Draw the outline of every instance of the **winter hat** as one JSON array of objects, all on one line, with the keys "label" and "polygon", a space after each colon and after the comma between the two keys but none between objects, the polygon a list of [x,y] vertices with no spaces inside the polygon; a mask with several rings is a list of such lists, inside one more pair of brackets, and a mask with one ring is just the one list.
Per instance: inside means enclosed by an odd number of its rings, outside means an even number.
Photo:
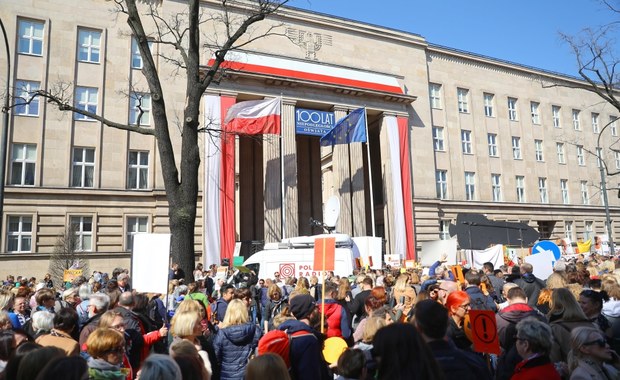
[{"label": "winter hat", "polygon": [[300,294],[302,295],[297,295],[292,298],[289,303],[289,307],[290,311],[297,320],[303,319],[312,313],[312,311],[316,309],[316,303],[313,297],[307,294]]}]

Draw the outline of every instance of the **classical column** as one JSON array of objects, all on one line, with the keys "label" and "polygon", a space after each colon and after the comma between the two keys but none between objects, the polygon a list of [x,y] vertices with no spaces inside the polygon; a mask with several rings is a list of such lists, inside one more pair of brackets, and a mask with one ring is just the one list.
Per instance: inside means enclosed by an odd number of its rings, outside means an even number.
[{"label": "classical column", "polygon": [[352,212],[353,236],[364,236],[368,235],[366,228],[366,214],[365,191],[365,177],[367,174],[364,167],[363,147],[363,143],[353,143],[349,145],[351,172],[352,206]]},{"label": "classical column", "polygon": [[[351,195],[352,190],[351,185],[351,176],[349,156],[349,144],[336,144],[333,148],[332,161],[334,184],[334,188],[340,200],[340,216],[336,228],[337,232],[353,235],[353,231]],[[335,120],[339,120],[346,115],[346,108],[334,107]]]},{"label": "classical column", "polygon": [[262,135],[263,141],[263,162],[264,184],[264,236],[265,242],[277,242],[281,240],[282,236],[282,193],[280,149],[281,145],[281,135]]},{"label": "classical column", "polygon": [[295,130],[295,107],[296,101],[291,99],[283,99],[281,118],[281,126],[283,143],[284,187],[284,200],[283,204],[284,210],[284,237],[289,238],[294,236],[298,236],[299,217],[298,208],[297,163],[296,131]]}]

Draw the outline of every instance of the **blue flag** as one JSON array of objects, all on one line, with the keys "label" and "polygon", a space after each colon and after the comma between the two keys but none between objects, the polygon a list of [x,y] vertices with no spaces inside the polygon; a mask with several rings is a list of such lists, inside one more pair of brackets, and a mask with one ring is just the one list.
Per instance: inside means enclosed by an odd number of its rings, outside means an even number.
[{"label": "blue flag", "polygon": [[348,144],[354,142],[367,142],[366,127],[366,116],[364,107],[355,110],[337,122],[335,126],[320,139],[320,146],[332,146],[338,144]]}]

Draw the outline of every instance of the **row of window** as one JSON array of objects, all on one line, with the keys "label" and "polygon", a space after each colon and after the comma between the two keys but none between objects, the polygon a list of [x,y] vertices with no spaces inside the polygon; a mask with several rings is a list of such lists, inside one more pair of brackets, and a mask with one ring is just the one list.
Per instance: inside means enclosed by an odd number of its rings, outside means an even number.
[{"label": "row of window", "polygon": [[[457,108],[460,113],[470,113],[470,93],[469,89],[461,88],[457,88]],[[430,103],[432,108],[442,109],[442,85],[434,83],[429,84]],[[483,105],[485,117],[495,117],[495,95],[490,93],[483,93]],[[518,99],[513,97],[507,97],[507,112],[509,121],[518,121]],[[536,125],[541,125],[540,106],[540,102],[530,101],[530,114],[532,123]],[[553,104],[551,108],[553,126],[556,128],[562,128],[561,113],[561,107]],[[581,110],[573,109],[571,111],[573,129],[578,130],[582,130],[581,114]],[[599,113],[591,112],[591,125],[594,133],[600,133]],[[610,115],[610,124],[611,133],[614,137],[618,135],[618,131],[616,123],[617,117]]]},{"label": "row of window", "polygon": [[[28,215],[9,215],[7,218],[7,252],[17,253],[19,252],[23,253],[32,252],[33,224],[33,217]],[[76,245],[75,249],[78,251],[93,251],[93,216],[70,216],[69,220],[74,232],[76,239]],[[148,232],[148,217],[133,216],[126,218],[126,225],[125,250],[131,251],[133,244],[133,236],[139,233],[144,233]]]},{"label": "row of window", "polygon": [[[38,117],[40,114],[40,105],[39,97],[32,97],[40,88],[40,82],[23,80],[16,81],[15,91],[16,105],[13,111],[14,115],[21,116]],[[135,92],[131,92],[129,96],[129,124],[147,126],[151,124],[151,95],[147,93]],[[99,93],[98,88],[90,87],[76,86],[74,96],[74,106],[78,109],[80,109],[97,115],[99,108]],[[74,112],[74,120],[90,121],[95,120],[88,117]]]},{"label": "row of window", "polygon": [[[584,221],[583,239],[584,241],[592,238],[595,236],[594,221],[588,221]],[[445,240],[450,239],[449,226],[451,222],[450,220],[440,220],[440,239]],[[564,237],[570,239],[571,241],[575,241],[574,225],[574,221],[564,221]]]},{"label": "row of window", "polygon": [[[44,31],[45,23],[39,20],[18,20],[18,53],[35,56],[43,56],[44,44]],[[84,28],[78,28],[77,49],[77,61],[96,64],[100,64],[101,56],[102,31]],[[38,97],[31,100],[32,94],[41,89],[40,82],[27,80],[17,80],[15,86],[15,96],[18,100],[14,109],[14,115],[38,117],[40,107]],[[129,116],[129,123],[133,125],[150,125],[151,101],[151,95],[133,91],[130,95]],[[74,94],[74,107],[96,114],[99,108],[99,88],[76,86]],[[143,61],[139,51],[137,41],[132,37],[131,42],[131,69],[142,69]],[[85,116],[74,113],[74,120],[93,120]],[[152,48],[152,43],[148,44]]]},{"label": "row of window", "polygon": [[[448,199],[448,177],[447,170],[436,170],[436,194],[438,199]],[[465,200],[476,200],[476,187],[475,172],[465,171]],[[491,173],[492,201],[499,202],[503,201],[503,194],[501,180],[501,174]],[[516,191],[516,198],[518,203],[526,203],[526,195],[525,176],[515,175]],[[538,190],[540,203],[549,203],[548,188],[548,181],[546,177],[538,177]],[[580,184],[581,205],[590,205],[590,196],[587,181],[581,180]],[[560,190],[563,204],[570,204],[568,181],[567,179],[560,179]]]},{"label": "row of window", "polygon": [[[31,144],[13,143],[12,150],[10,168],[10,185],[25,186],[34,186],[37,157],[37,148],[35,144]],[[95,149],[84,147],[74,147],[72,151],[71,176],[71,181],[70,186],[78,188],[94,188],[95,160]],[[148,181],[149,177],[149,151],[129,151],[127,163],[127,189],[148,189],[149,185]]]},{"label": "row of window", "polygon": [[[445,151],[444,127],[433,127],[433,142],[435,151]],[[461,145],[463,154],[473,154],[473,147],[472,132],[468,130],[461,130]],[[488,153],[490,157],[499,157],[499,151],[497,139],[499,137],[494,133],[487,133]],[[522,155],[521,138],[517,136],[512,136],[511,141],[513,158],[518,160],[523,159]],[[544,149],[543,140],[535,139],[534,141],[535,157],[536,161],[544,162]],[[557,158],[559,164],[566,164],[566,160],[565,143],[557,142],[556,147]],[[577,161],[580,166],[586,166],[586,161],[585,150],[583,145],[575,145]],[[616,169],[620,169],[620,151],[612,150],[614,157]],[[601,148],[597,148],[597,166],[600,167],[601,163],[602,152]]]}]

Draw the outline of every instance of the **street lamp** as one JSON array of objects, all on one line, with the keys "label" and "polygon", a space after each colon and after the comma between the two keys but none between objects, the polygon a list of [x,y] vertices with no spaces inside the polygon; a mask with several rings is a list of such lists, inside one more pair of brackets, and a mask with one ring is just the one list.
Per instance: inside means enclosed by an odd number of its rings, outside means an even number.
[{"label": "street lamp", "polygon": [[10,82],[11,62],[9,44],[5,26],[0,18],[0,27],[1,27],[4,39],[7,58],[6,83],[5,102],[2,111],[4,113],[2,127],[1,126],[0,149],[0,228],[0,232],[2,231],[4,198],[4,192],[6,172],[7,146],[7,139],[9,123],[10,101],[9,103],[10,87]]},{"label": "street lamp", "polygon": [[597,139],[597,144],[596,153],[599,165],[600,172],[601,188],[602,193],[603,197],[603,202],[605,210],[607,231],[609,242],[609,247],[611,255],[615,255],[615,250],[612,232],[611,220],[610,211],[607,192],[606,181],[606,173],[605,171],[606,165],[604,161],[601,156],[600,140],[603,133],[605,129],[611,125],[613,122],[612,120],[601,129]]}]

